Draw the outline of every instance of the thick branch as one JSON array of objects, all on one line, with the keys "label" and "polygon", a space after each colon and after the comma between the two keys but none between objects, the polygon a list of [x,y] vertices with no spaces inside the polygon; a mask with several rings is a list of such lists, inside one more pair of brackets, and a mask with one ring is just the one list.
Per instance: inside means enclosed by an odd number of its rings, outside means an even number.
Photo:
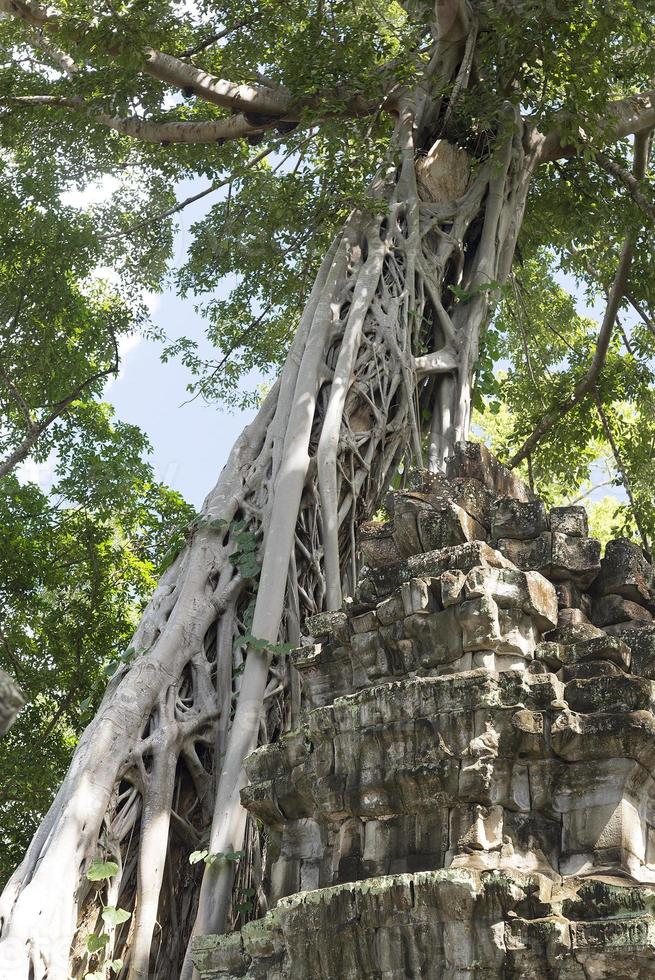
[{"label": "thick branch", "polygon": [[285,114],[291,105],[291,94],[284,88],[274,89],[261,85],[236,84],[227,80],[219,78],[174,57],[147,47],[145,71],[152,76],[168,84],[181,89],[192,89],[195,95],[218,106],[279,117]]},{"label": "thick branch", "polygon": [[[650,132],[655,126],[655,89],[608,104],[605,116],[597,121],[602,134],[593,137],[592,142],[607,145],[631,135],[637,135]],[[576,156],[577,149],[570,144],[563,143],[562,131],[561,127],[557,127],[545,137],[539,157],[539,162],[553,161],[562,157]],[[574,121],[569,113],[561,117],[563,124]],[[588,133],[585,138],[589,141]]]},{"label": "thick branch", "polygon": [[116,117],[91,108],[78,97],[70,98],[46,95],[32,95],[7,98],[6,102],[17,107],[42,106],[49,106],[83,112],[89,119],[125,136],[142,141],[161,144],[178,143],[186,144],[213,143],[246,137],[263,132],[277,125],[278,120],[271,119],[258,125],[253,125],[247,121],[243,114],[234,115],[227,118],[194,122],[190,121],[177,121],[155,122],[142,119],[138,117]]}]

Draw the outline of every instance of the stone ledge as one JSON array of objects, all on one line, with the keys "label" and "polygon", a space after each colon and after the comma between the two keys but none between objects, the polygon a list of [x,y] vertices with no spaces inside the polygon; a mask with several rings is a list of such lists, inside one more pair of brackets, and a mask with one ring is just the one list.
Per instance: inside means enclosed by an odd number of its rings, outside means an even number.
[{"label": "stone ledge", "polygon": [[193,958],[203,980],[381,980],[406,980],[411,976],[455,980],[573,980],[589,977],[617,980],[650,980],[655,974],[655,890],[600,878],[574,879],[553,882],[539,875],[450,870],[382,877],[294,895],[283,900],[263,919],[247,924],[239,934],[203,937],[194,943]]}]

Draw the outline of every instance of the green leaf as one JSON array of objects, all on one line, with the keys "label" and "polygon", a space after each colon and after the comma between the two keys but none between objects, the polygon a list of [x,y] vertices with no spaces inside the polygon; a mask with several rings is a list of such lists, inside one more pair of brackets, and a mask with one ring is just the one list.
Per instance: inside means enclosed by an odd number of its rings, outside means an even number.
[{"label": "green leaf", "polygon": [[105,906],[102,910],[102,919],[110,926],[115,926],[123,923],[129,920],[132,914],[125,910],[117,907]]},{"label": "green leaf", "polygon": [[195,864],[205,860],[209,853],[210,852],[206,849],[202,850],[197,850],[192,852],[189,856],[189,864]]},{"label": "green leaf", "polygon": [[91,881],[101,881],[110,878],[117,873],[119,869],[119,865],[112,861],[106,861],[96,858],[92,862],[86,873],[87,879]]},{"label": "green leaf", "polygon": [[91,953],[95,953],[104,948],[109,941],[109,935],[105,933],[98,935],[92,934],[87,937],[86,942],[87,950]]}]

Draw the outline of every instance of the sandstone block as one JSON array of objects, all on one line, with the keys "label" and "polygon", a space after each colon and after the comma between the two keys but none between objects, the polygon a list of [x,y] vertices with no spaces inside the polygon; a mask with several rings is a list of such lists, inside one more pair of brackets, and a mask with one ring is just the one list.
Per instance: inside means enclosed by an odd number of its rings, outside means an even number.
[{"label": "sandstone block", "polygon": [[467,577],[465,573],[459,570],[445,572],[441,575],[439,580],[440,586],[440,594],[442,605],[446,607],[458,604],[462,598],[462,594]]},{"label": "sandstone block", "polygon": [[336,611],[319,613],[306,619],[303,631],[306,635],[317,639],[336,639],[342,642],[348,642],[350,634],[349,618],[345,612],[340,610]]},{"label": "sandstone block", "polygon": [[534,496],[525,484],[510,470],[499,462],[483,443],[461,442],[455,446],[454,454],[447,460],[446,474],[449,479],[458,478],[471,478],[478,481],[491,491],[505,496],[510,496],[523,501],[532,500]]},{"label": "sandstone block", "polygon": [[552,532],[552,561],[551,574],[554,579],[562,578],[566,580],[573,580],[582,588],[589,586],[600,572],[600,555],[601,549],[600,542],[594,539]]},{"label": "sandstone block", "polygon": [[581,591],[577,585],[571,580],[553,582],[556,591],[558,604],[561,608],[575,608],[580,609],[588,618],[591,612],[591,597],[586,593]]},{"label": "sandstone block", "polygon": [[434,668],[457,660],[463,654],[462,631],[455,611],[456,607],[450,607],[442,611],[428,614],[422,613],[414,614],[406,619],[404,625],[406,636],[416,642],[419,661],[424,669]]},{"label": "sandstone block", "polygon": [[414,613],[427,611],[432,612],[437,610],[437,604],[433,594],[426,580],[415,578],[402,584],[400,590],[400,594],[403,605],[405,615],[408,616]]},{"label": "sandstone block", "polygon": [[399,552],[393,536],[394,527],[393,522],[387,522],[369,521],[359,526],[358,539],[363,564],[368,567],[377,568],[397,561],[402,557]]},{"label": "sandstone block", "polygon": [[539,500],[523,502],[510,497],[502,497],[497,500],[492,507],[491,518],[491,529],[492,539],[511,538],[522,540],[535,538],[548,530],[548,521],[544,503]]},{"label": "sandstone block", "polygon": [[601,627],[627,622],[631,620],[638,620],[652,623],[653,616],[644,606],[615,594],[607,594],[598,598],[594,601],[591,620],[595,625]]},{"label": "sandstone block", "polygon": [[582,610],[575,608],[563,608],[559,610],[557,624],[558,627],[580,624],[588,624],[590,621],[587,616]]},{"label": "sandstone block", "polygon": [[540,572],[545,575],[550,575],[552,556],[552,536],[550,532],[544,532],[539,537],[523,540],[511,538],[504,538],[497,541],[498,550],[510,561],[523,571],[531,570]]},{"label": "sandstone block", "polygon": [[537,573],[508,568],[491,568],[477,567],[470,571],[466,578],[465,592],[467,599],[487,595],[503,608],[516,607],[534,618],[537,626],[543,631],[554,628],[557,624],[558,613],[555,589],[544,577]]},{"label": "sandstone block", "polygon": [[550,526],[552,531],[565,534],[569,536],[588,537],[588,520],[587,513],[584,507],[580,506],[562,506],[552,508],[550,512]]},{"label": "sandstone block", "polygon": [[608,542],[601,564],[601,571],[594,585],[594,593],[598,596],[616,594],[646,607],[651,613],[655,613],[655,572],[645,557],[641,548],[627,539],[622,538]]},{"label": "sandstone block", "polygon": [[422,578],[439,577],[444,571],[460,570],[466,572],[478,565],[488,565],[494,567],[511,567],[511,561],[482,541],[474,541],[458,546],[415,555],[395,564],[377,569],[370,569],[361,579],[355,592],[360,602],[370,602],[386,597],[403,583],[415,577]]}]

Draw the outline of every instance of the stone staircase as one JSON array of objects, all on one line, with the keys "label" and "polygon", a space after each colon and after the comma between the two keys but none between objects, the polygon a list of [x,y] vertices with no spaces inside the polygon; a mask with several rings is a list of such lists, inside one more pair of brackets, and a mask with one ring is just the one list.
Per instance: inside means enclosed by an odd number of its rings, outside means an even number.
[{"label": "stone staircase", "polygon": [[355,594],[340,610],[308,619],[304,644],[291,656],[302,681],[305,712],[303,726],[249,756],[243,802],[270,835],[268,891],[273,910],[237,933],[198,939],[194,958],[203,979],[325,980],[426,978],[583,980],[655,978],[655,573],[639,548],[623,539],[609,543],[601,561],[599,543],[588,537],[586,513],[582,507],[547,508],[480,445],[460,445],[446,476],[417,473],[409,489],[389,495],[389,522],[363,526],[359,542],[366,567]]}]

